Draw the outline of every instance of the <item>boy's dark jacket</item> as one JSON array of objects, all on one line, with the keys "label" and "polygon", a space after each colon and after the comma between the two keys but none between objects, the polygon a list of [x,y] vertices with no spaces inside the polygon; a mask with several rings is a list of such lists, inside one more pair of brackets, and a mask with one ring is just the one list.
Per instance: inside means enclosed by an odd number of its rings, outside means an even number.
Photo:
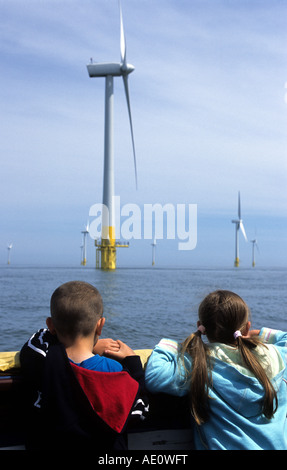
[{"label": "boy's dark jacket", "polygon": [[46,329],[42,329],[32,336],[21,350],[20,355],[21,368],[25,383],[25,398],[27,409],[27,429],[26,448],[33,450],[43,449],[74,450],[83,449],[99,451],[106,450],[127,449],[127,426],[131,426],[137,421],[144,419],[148,409],[148,405],[144,385],[144,374],[139,356],[129,356],[122,361],[123,372],[97,372],[85,369],[71,363],[68,358],[64,346]]}]

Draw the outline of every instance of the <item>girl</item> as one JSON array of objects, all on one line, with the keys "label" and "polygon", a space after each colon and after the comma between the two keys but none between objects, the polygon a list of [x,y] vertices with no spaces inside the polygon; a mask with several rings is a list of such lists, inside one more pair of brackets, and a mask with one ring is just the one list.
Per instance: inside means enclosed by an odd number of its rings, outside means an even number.
[{"label": "girl", "polygon": [[[172,340],[162,339],[153,351],[146,368],[146,384],[149,391],[153,393],[162,392],[179,396],[189,395],[191,412],[194,424],[194,444],[196,449],[227,449],[231,450],[272,449],[287,449],[287,373],[286,369],[287,347],[287,333],[264,328],[250,331],[249,311],[247,305],[236,293],[220,290],[208,295],[199,306],[199,318],[197,331],[189,336],[181,345]],[[205,333],[209,342],[203,342],[202,337]]]}]

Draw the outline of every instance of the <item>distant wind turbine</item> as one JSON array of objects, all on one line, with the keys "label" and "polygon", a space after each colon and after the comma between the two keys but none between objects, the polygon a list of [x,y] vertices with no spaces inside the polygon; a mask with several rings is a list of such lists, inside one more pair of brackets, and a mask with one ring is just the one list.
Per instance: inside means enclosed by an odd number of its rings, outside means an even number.
[{"label": "distant wind turbine", "polygon": [[10,265],[10,252],[12,248],[12,247],[13,246],[11,242],[7,247],[8,251],[8,259],[7,264]]},{"label": "distant wind turbine", "polygon": [[259,251],[258,245],[257,243],[257,239],[253,239],[255,240],[250,240],[250,241],[252,244],[252,267],[255,267],[255,245],[258,251]]},{"label": "distant wind turbine", "polygon": [[85,229],[81,232],[83,235],[82,255],[82,259],[81,264],[85,266],[86,266],[87,256],[87,235],[89,232],[89,225],[88,223],[85,227]]},{"label": "distant wind turbine", "polygon": [[154,238],[152,245],[151,243],[152,247],[152,266],[156,265],[155,264],[155,253],[156,243],[156,239]]},{"label": "distant wind turbine", "polygon": [[232,220],[232,223],[236,224],[235,225],[235,259],[234,266],[237,267],[239,266],[239,231],[240,229],[246,241],[247,241],[247,238],[241,217],[241,208],[240,195],[240,191],[238,194],[238,219]]},{"label": "distant wind turbine", "polygon": [[119,1],[120,19],[120,48],[121,62],[117,63],[91,63],[87,66],[88,72],[90,77],[105,77],[105,127],[104,150],[104,167],[103,190],[103,204],[108,210],[103,210],[102,219],[102,236],[101,241],[96,243],[101,253],[101,268],[109,270],[116,268],[116,247],[123,246],[128,246],[116,243],[115,236],[114,186],[114,168],[113,145],[113,102],[114,90],[113,82],[115,77],[121,76],[123,80],[128,110],[133,150],[136,185],[137,188],[137,174],[135,149],[128,83],[128,75],[134,71],[134,66],[127,63],[126,52],[126,45],[121,6]]}]

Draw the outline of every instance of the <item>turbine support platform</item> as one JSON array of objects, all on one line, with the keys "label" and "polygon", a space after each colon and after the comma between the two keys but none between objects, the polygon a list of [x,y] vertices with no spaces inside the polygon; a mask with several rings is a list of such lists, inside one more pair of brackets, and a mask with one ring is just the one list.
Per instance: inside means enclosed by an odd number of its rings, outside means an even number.
[{"label": "turbine support platform", "polygon": [[116,270],[116,249],[121,247],[125,248],[129,248],[129,242],[118,241],[113,238],[111,239],[105,238],[95,240],[96,252],[96,268],[98,269],[100,268],[104,270]]}]

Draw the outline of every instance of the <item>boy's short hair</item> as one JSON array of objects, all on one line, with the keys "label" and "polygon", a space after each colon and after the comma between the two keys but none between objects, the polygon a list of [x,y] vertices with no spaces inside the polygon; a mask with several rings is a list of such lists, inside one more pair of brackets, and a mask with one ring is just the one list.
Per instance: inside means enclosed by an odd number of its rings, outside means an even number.
[{"label": "boy's short hair", "polygon": [[88,336],[94,329],[98,321],[103,316],[103,304],[101,296],[98,290],[90,284],[82,281],[70,281],[58,287],[51,296],[50,308],[53,324],[57,332],[63,336],[74,340],[78,336]]}]

